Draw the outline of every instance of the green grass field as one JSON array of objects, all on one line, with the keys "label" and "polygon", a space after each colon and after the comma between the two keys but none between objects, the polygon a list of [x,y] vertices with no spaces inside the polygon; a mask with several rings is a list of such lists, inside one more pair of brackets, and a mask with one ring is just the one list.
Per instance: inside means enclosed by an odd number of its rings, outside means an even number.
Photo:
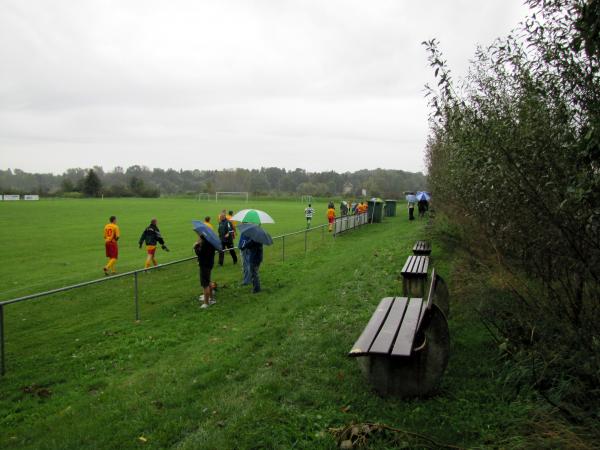
[{"label": "green grass field", "polygon": [[[336,441],[328,430],[355,422],[380,422],[448,444],[463,446],[518,448],[534,407],[527,389],[516,393],[497,379],[498,351],[468,307],[453,301],[450,323],[452,350],[449,366],[438,391],[429,398],[406,400],[378,398],[363,381],[355,361],[346,356],[381,298],[402,292],[398,274],[415,240],[425,235],[422,222],[409,223],[403,215],[334,238],[313,232],[305,256],[303,235],[286,243],[286,261],[281,263],[280,244],[269,248],[261,272],[264,291],[257,295],[239,286],[240,272],[227,258],[225,268],[216,267],[212,278],[220,283],[216,306],[200,311],[197,265],[192,261],[140,275],[141,322],[134,322],[132,279],[124,278],[5,308],[8,368],[0,384],[0,448],[52,449],[109,448],[197,449],[336,448]],[[99,276],[104,262],[101,231],[107,216],[117,214],[123,231],[119,271],[141,267],[145,256],[137,247],[137,238],[151,216],[156,216],[173,253],[159,255],[160,262],[189,256],[194,237],[189,221],[207,214],[216,215],[221,206],[189,200],[142,199],[0,204],[4,240],[8,245],[2,277],[4,298]],[[270,228],[276,234],[304,227],[300,202],[255,202],[251,205],[270,212],[278,223]],[[405,434],[371,436],[370,448],[427,448],[425,442]],[[446,251],[434,242],[434,264],[453,290],[453,262]]]},{"label": "green grass field", "polygon": [[[2,259],[4,268],[0,273],[0,301],[103,276],[102,268],[106,261],[102,234],[103,228],[111,215],[116,215],[122,236],[119,244],[120,252],[117,270],[121,272],[142,268],[145,260],[145,251],[138,248],[138,239],[152,217],[156,217],[162,233],[171,251],[167,253],[157,250],[159,264],[192,256],[191,246],[197,237],[192,229],[191,220],[211,216],[215,229],[219,212],[224,209],[237,211],[248,207],[266,210],[277,223],[264,226],[273,236],[305,228],[304,205],[297,201],[280,201],[256,200],[246,203],[238,200],[219,202],[199,201],[191,199],[92,199],[88,200],[50,200],[35,202],[0,202],[0,226],[4,250]],[[326,204],[317,202],[314,206],[317,211],[312,226],[325,223]]]}]

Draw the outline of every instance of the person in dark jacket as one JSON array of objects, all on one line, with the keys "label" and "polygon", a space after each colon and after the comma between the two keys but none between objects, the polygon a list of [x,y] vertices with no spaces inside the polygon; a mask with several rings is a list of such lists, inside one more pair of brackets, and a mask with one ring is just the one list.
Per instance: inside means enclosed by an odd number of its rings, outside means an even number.
[{"label": "person in dark jacket", "polygon": [[147,257],[145,263],[145,269],[149,268],[152,264],[156,267],[157,263],[155,255],[157,244],[160,244],[162,249],[166,251],[169,251],[161,234],[157,225],[157,219],[153,218],[150,224],[143,232],[139,240],[139,248],[141,249],[143,243],[147,244],[146,245]]},{"label": "person in dark jacket", "polygon": [[214,257],[216,249],[211,243],[202,236],[196,242],[193,247],[193,249],[197,257],[199,267],[200,283],[204,293],[199,297],[202,301],[201,308],[208,308],[210,305],[215,303],[211,283],[211,272],[214,265]]},{"label": "person in dark jacket", "polygon": [[218,232],[222,244],[223,250],[219,254],[219,265],[223,267],[225,253],[228,248],[234,264],[237,264],[237,256],[235,250],[233,249],[234,245],[234,229],[232,223],[227,218],[225,214],[221,214],[219,223]]},{"label": "person in dark jacket", "polygon": [[263,258],[263,245],[250,239],[244,239],[244,234],[243,232],[240,241],[244,240],[243,245],[243,250],[247,252],[247,257],[249,265],[249,272],[253,287],[253,293],[257,293],[261,291],[259,272],[259,268]]},{"label": "person in dark jacket", "polygon": [[242,272],[243,276],[242,285],[249,285],[252,281],[250,273],[250,263],[249,259],[250,255],[250,250],[245,247],[250,240],[246,234],[242,233],[239,240],[238,247],[240,250],[242,262]]}]

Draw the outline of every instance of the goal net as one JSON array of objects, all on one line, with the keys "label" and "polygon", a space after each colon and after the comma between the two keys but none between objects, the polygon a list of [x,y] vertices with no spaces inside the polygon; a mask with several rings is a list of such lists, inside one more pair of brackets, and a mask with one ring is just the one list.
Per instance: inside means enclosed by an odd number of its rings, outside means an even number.
[{"label": "goal net", "polygon": [[221,199],[226,198],[238,198],[245,199],[245,202],[248,203],[248,192],[216,192],[215,197],[215,201],[218,202],[220,198]]},{"label": "goal net", "polygon": [[210,198],[211,194],[207,193],[199,193],[198,196],[198,200],[206,200],[206,201],[210,200]]},{"label": "goal net", "polygon": [[301,200],[302,203],[312,203],[313,199],[311,195],[302,195]]}]

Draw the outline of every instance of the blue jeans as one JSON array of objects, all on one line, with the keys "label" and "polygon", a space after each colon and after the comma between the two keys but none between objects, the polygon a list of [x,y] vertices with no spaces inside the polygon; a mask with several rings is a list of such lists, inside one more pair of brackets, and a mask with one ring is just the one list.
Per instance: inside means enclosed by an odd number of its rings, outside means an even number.
[{"label": "blue jeans", "polygon": [[251,264],[249,265],[253,288],[253,292],[255,293],[260,292],[261,288],[260,286],[259,269],[260,264]]},{"label": "blue jeans", "polygon": [[247,285],[251,283],[252,281],[250,271],[250,264],[249,259],[250,255],[248,250],[243,250],[241,251],[242,255],[242,265],[243,279],[242,283],[243,285]]}]

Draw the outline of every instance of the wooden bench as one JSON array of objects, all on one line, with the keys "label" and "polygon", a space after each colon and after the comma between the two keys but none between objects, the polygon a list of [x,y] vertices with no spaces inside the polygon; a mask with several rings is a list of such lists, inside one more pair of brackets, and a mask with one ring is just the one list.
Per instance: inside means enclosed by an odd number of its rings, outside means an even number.
[{"label": "wooden bench", "polygon": [[347,356],[357,357],[362,373],[380,395],[385,396],[390,395],[404,397],[428,394],[437,385],[447,365],[449,349],[449,331],[445,315],[434,302],[434,284],[435,276],[432,276],[432,287],[426,300],[421,298],[389,297],[382,299],[367,325]]},{"label": "wooden bench", "polygon": [[403,295],[407,297],[418,297],[423,298],[425,295],[425,284],[427,277],[429,262],[429,257],[421,255],[420,256],[412,255],[407,258],[407,260],[401,271],[401,274],[403,278]]},{"label": "wooden bench", "polygon": [[428,241],[424,241],[420,240],[415,243],[412,250],[414,255],[430,255],[431,253],[431,245]]}]

